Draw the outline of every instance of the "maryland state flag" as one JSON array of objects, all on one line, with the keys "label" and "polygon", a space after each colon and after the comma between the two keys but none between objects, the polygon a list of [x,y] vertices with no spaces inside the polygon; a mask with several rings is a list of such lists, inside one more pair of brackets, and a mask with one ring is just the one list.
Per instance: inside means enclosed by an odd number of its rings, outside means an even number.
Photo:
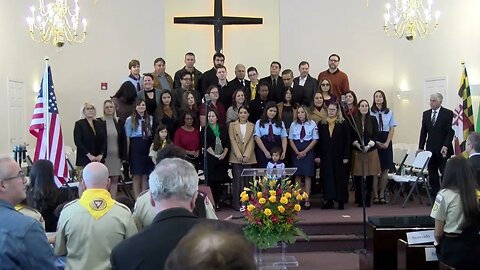
[{"label": "maryland state flag", "polygon": [[461,100],[459,105],[454,111],[454,116],[453,127],[455,131],[455,155],[462,154],[465,150],[465,143],[468,136],[471,131],[475,131],[474,124],[474,118],[473,114],[471,93],[468,78],[467,71],[465,66],[463,66],[463,72],[461,76],[460,85],[459,89],[458,94]]}]

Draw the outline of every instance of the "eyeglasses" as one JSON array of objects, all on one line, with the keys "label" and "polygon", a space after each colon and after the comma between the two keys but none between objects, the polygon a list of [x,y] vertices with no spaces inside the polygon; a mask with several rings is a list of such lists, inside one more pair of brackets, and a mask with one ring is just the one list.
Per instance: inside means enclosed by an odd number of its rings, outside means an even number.
[{"label": "eyeglasses", "polygon": [[330,86],[330,84],[326,83],[328,84],[321,84],[321,86]]},{"label": "eyeglasses", "polygon": [[10,177],[2,179],[4,181],[8,181],[13,180],[19,178],[21,178],[23,182],[23,183],[27,183],[26,175],[25,175],[23,171],[19,171],[17,175]]}]

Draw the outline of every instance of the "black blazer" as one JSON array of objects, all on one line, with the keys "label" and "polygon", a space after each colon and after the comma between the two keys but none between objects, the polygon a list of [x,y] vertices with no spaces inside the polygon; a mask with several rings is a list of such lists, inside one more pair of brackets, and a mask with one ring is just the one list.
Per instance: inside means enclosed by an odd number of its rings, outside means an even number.
[{"label": "black blazer", "polygon": [[259,84],[262,83],[266,83],[269,87],[269,93],[268,100],[270,101],[274,101],[278,103],[283,101],[284,85],[282,77],[280,75],[277,79],[277,84],[275,88],[272,85],[272,80],[271,76],[269,76],[261,79],[260,78]]},{"label": "black blazer", "polygon": [[[220,138],[222,145],[223,148],[228,148],[229,152],[230,150],[230,141],[228,131],[229,130],[220,126]],[[215,150],[215,145],[216,139],[214,134],[211,128],[207,127],[209,126],[207,124],[206,146],[206,150],[210,147]],[[204,133],[202,130],[201,135],[201,142],[204,142]],[[226,157],[227,161],[228,159],[228,154]]]},{"label": "black blazer", "polygon": [[436,120],[435,125],[432,125],[431,118],[432,113],[432,109],[423,112],[419,143],[419,149],[425,149],[432,152],[433,155],[440,155],[441,148],[445,145],[448,149],[447,157],[451,156],[453,153],[452,141],[454,136],[454,131],[452,127],[453,117],[453,113],[451,110],[441,107],[438,112]]},{"label": "black blazer", "polygon": [[218,79],[216,75],[216,70],[217,69],[213,68],[209,70],[205,72],[204,72],[200,78],[199,85],[200,83],[200,89],[197,89],[198,92],[200,90],[201,95],[204,96],[206,93],[207,88],[211,85],[218,85]]},{"label": "black blazer", "polygon": [[234,91],[238,89],[243,89],[245,93],[245,100],[248,101],[250,100],[251,96],[250,81],[244,79],[245,86],[236,78],[235,77],[232,81],[228,81],[230,86],[233,90]]},{"label": "black blazer", "polygon": [[470,163],[474,170],[476,174],[476,177],[477,185],[480,186],[480,155],[476,154],[469,158]]},{"label": "black blazer", "polygon": [[226,111],[232,104],[232,97],[235,90],[236,89],[231,86],[230,82],[226,82],[228,83],[224,86],[217,85],[219,92],[219,100],[222,105],[224,105]]},{"label": "black blazer", "polygon": [[[124,125],[125,127],[125,123],[122,119],[118,118],[120,119],[114,119],[115,127],[117,131],[117,138],[119,154],[119,158],[122,160],[128,160],[127,149],[127,140]],[[106,121],[101,118],[96,119],[100,121],[101,121],[104,131],[104,132],[107,137],[107,134]],[[104,158],[108,157],[107,156],[108,143],[106,139],[106,145],[105,147]]]},{"label": "black blazer", "polygon": [[106,137],[105,128],[101,121],[94,119],[93,121],[93,125],[95,129],[95,133],[89,124],[86,119],[81,119],[76,122],[74,128],[74,142],[77,148],[76,163],[77,166],[85,166],[92,161],[87,157],[88,152],[89,153],[95,156],[100,155],[100,154],[105,155],[106,151]]},{"label": "black blazer", "polygon": [[[304,87],[304,92],[303,96],[304,96],[303,104],[307,106],[308,107],[310,107],[313,102],[314,95],[318,88],[318,83],[317,79],[314,78],[307,74],[307,78],[305,83],[303,87]],[[299,85],[300,77],[296,77],[294,80],[294,85]]]},{"label": "black blazer", "polygon": [[[371,131],[366,128],[365,128],[363,132],[362,131],[362,127],[358,120],[359,116],[360,118],[361,116],[359,112],[356,116],[355,114],[354,120],[359,130],[360,135],[362,135],[364,140],[364,145],[366,146],[371,141],[376,142],[378,139],[378,135],[379,131],[378,124],[376,117],[372,116],[368,113],[366,116],[365,122],[370,121]],[[350,123],[351,137],[351,142],[358,141],[361,146],[361,141],[355,128]],[[376,149],[377,149],[376,143],[367,151],[372,151]],[[352,147],[353,150],[358,151],[360,150],[356,147]]]}]

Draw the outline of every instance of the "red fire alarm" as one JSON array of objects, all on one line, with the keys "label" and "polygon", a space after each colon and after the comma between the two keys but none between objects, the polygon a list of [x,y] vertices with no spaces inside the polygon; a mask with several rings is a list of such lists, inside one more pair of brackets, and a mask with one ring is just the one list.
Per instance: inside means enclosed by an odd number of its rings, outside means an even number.
[{"label": "red fire alarm", "polygon": [[101,82],[101,90],[108,90],[108,83],[106,82]]}]

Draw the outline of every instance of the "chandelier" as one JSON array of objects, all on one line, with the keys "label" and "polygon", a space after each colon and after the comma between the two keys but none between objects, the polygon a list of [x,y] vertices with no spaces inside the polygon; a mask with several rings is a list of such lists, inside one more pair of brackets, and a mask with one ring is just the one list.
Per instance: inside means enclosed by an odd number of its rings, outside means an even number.
[{"label": "chandelier", "polygon": [[39,0],[39,5],[38,12],[34,6],[30,6],[31,16],[26,18],[29,28],[30,35],[33,40],[44,43],[50,43],[60,48],[67,42],[71,44],[76,43],[81,43],[85,41],[87,20],[82,17],[83,32],[79,34],[77,32],[79,24],[79,11],[78,0],[75,0],[73,10],[69,6],[67,2],[69,0]]},{"label": "chandelier", "polygon": [[[410,41],[415,39],[417,35],[421,37],[425,37],[431,34],[432,16],[431,7],[434,0],[428,0],[426,5],[424,5],[423,0],[394,0],[394,6],[393,10],[390,3],[385,4],[387,11],[384,16],[385,23],[383,28],[388,35],[394,34],[393,35],[400,38],[404,37]],[[440,15],[440,11],[435,11],[435,21],[434,26],[435,31],[438,27],[438,19]]]}]

